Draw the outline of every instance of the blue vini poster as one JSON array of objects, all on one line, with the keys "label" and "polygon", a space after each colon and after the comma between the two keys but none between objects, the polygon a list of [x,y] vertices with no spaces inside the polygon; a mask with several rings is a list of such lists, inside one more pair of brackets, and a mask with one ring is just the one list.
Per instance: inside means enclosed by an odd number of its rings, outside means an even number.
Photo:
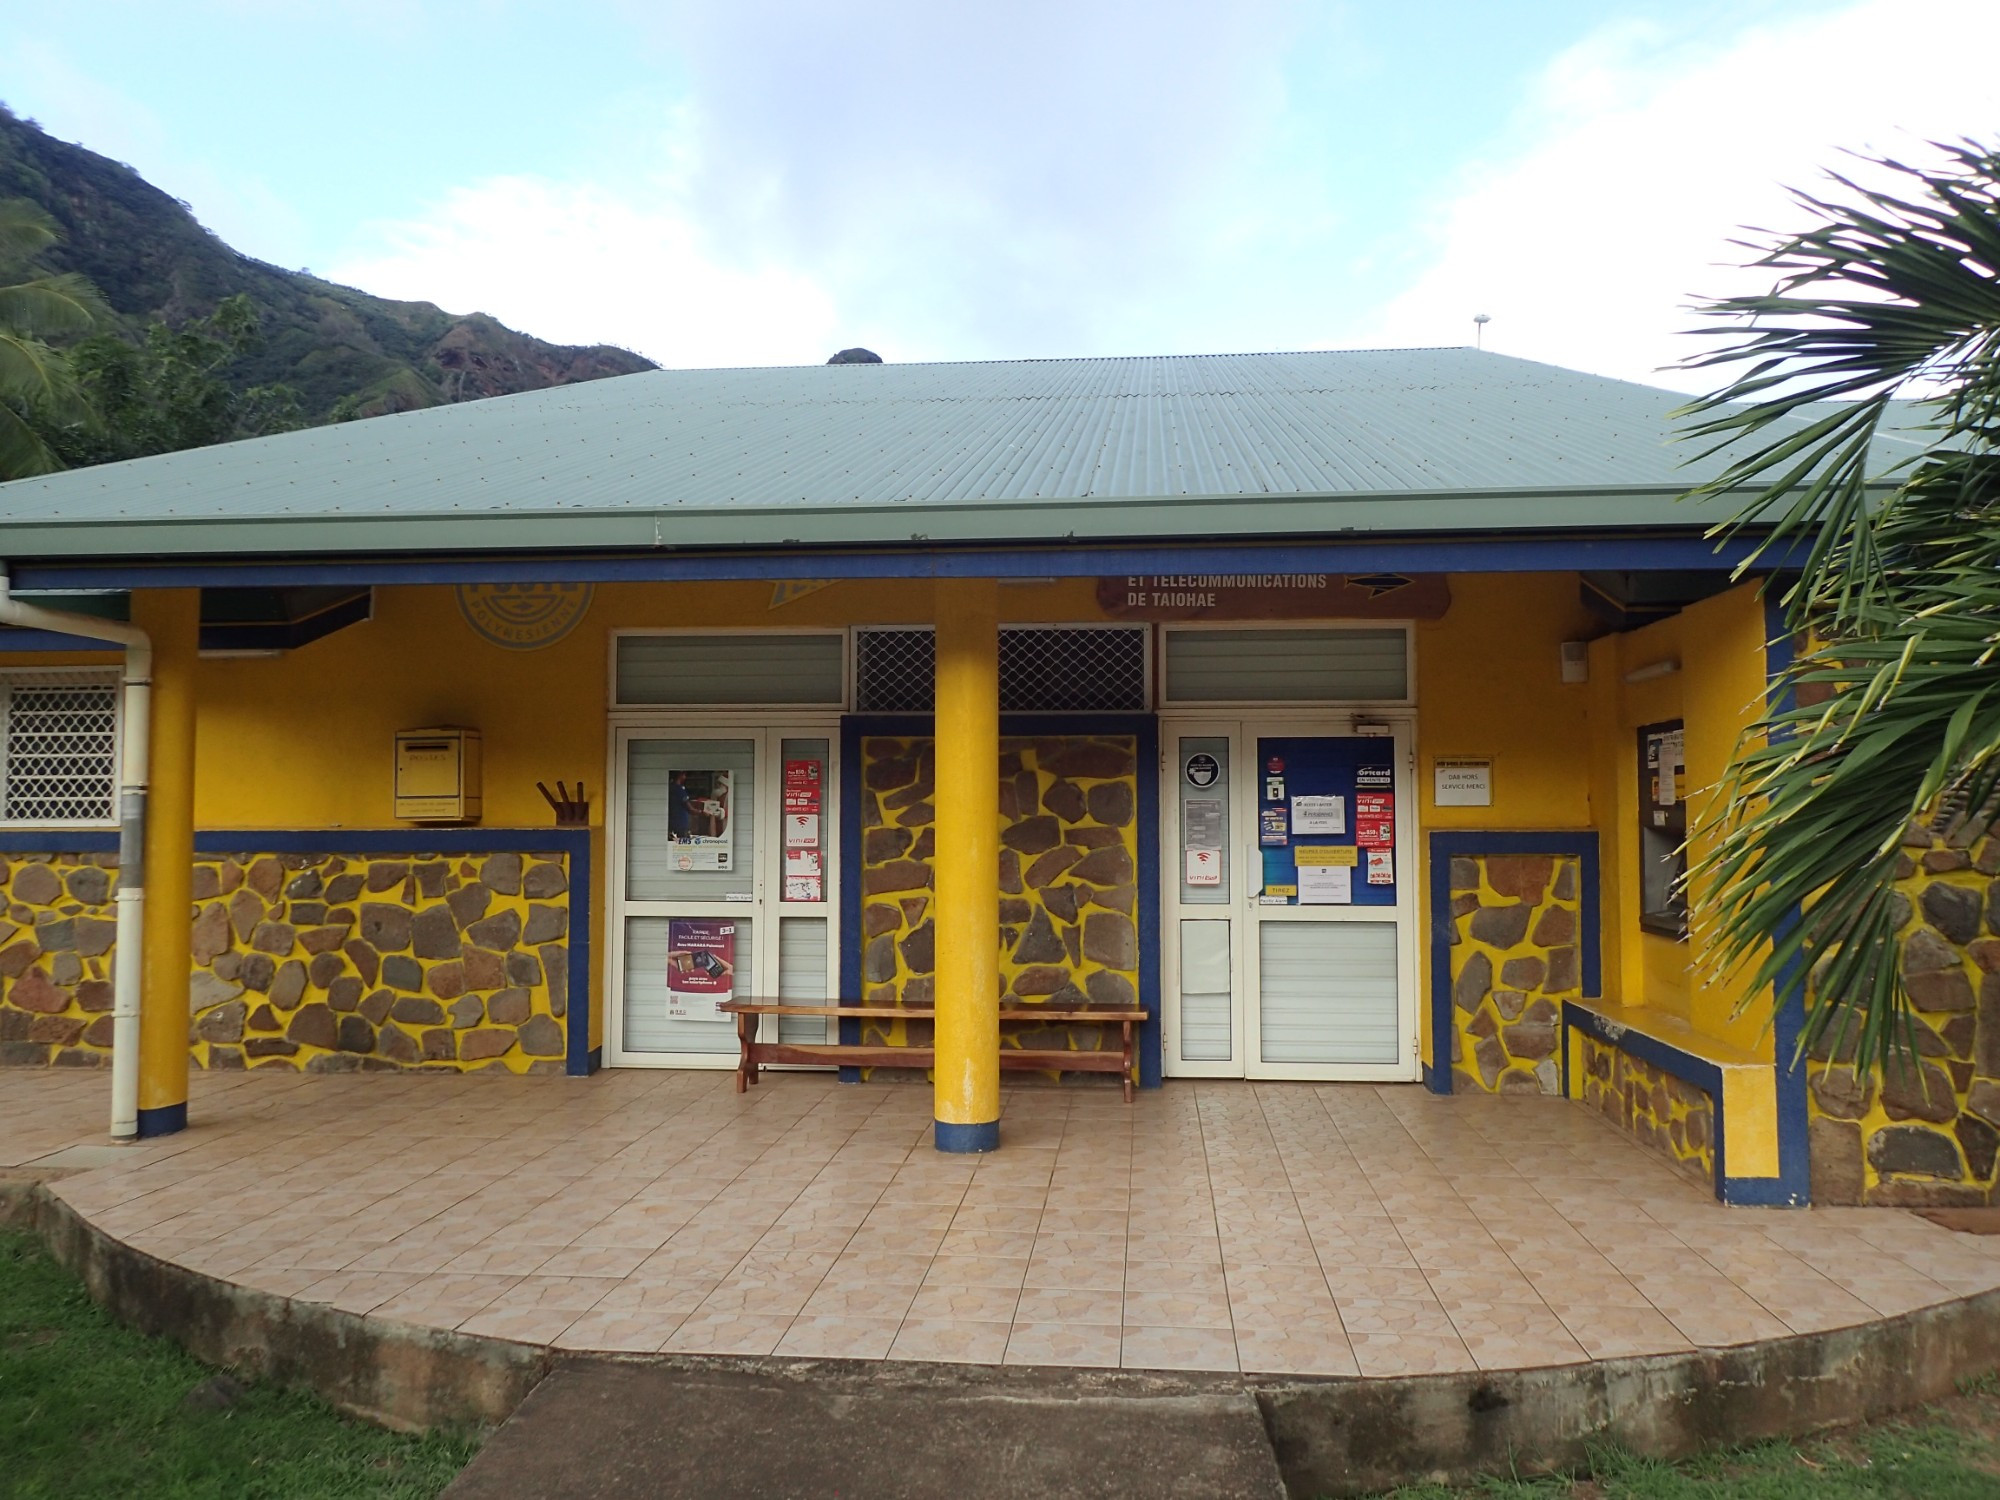
[{"label": "blue vini poster", "polygon": [[1387,737],[1300,737],[1261,737],[1257,742],[1258,830],[1263,869],[1262,899],[1266,904],[1394,906],[1396,894],[1394,739]]}]

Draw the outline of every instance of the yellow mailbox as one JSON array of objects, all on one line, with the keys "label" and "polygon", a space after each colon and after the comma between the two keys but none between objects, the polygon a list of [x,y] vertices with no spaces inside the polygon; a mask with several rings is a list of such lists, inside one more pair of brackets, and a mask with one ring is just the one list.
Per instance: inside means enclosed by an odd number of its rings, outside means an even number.
[{"label": "yellow mailbox", "polygon": [[402,820],[431,823],[475,823],[481,818],[481,735],[479,729],[445,726],[399,731],[395,737],[395,816]]}]

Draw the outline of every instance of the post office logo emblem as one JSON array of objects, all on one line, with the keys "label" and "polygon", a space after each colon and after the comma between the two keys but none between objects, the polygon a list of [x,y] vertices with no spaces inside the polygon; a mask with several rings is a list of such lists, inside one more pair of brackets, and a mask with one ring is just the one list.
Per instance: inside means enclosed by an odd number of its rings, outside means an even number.
[{"label": "post office logo emblem", "polygon": [[509,650],[533,650],[552,645],[568,634],[583,619],[592,598],[593,584],[471,584],[457,586],[456,595],[461,612],[473,630],[485,640]]}]

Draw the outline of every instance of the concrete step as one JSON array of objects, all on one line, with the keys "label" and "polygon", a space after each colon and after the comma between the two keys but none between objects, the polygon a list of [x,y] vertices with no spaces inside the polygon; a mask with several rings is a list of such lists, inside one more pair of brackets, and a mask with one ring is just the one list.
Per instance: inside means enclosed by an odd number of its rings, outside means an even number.
[{"label": "concrete step", "polygon": [[1028,1379],[982,1385],[957,1367],[819,1365],[742,1373],[603,1361],[563,1365],[534,1390],[445,1493],[449,1500],[703,1500],[842,1500],[1281,1500],[1286,1493],[1255,1401],[1247,1390],[1088,1390],[1073,1371],[1053,1372],[1045,1386]]}]

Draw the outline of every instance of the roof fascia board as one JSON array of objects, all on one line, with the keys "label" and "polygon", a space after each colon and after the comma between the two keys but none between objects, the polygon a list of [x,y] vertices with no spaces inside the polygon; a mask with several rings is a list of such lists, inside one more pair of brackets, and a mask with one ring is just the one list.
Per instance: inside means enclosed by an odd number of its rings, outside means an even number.
[{"label": "roof fascia board", "polygon": [[[460,557],[169,562],[21,560],[13,566],[18,589],[29,590],[69,588],[272,587],[590,582],[594,583],[977,577],[1086,577],[1173,573],[1328,572],[1488,572],[1726,570],[1748,560],[1758,543],[1750,537],[1727,542],[1684,536],[1414,539],[1341,543],[1313,542],[1274,546],[1152,544],[1143,546],[698,554],[662,552],[633,556]],[[1788,557],[1774,552],[1759,561],[1763,567],[1783,567]]]},{"label": "roof fascia board", "polygon": [[892,546],[908,543],[982,545],[1061,530],[1066,538],[1110,542],[1174,536],[1268,539],[1294,534],[1517,531],[1708,525],[1738,511],[1734,494],[1681,505],[1673,487],[1618,487],[1573,490],[1455,491],[1339,495],[1251,494],[1119,499],[1025,499],[1001,501],[800,506],[756,505],[616,510],[579,506],[524,513],[492,508],[449,513],[277,515],[25,520],[4,523],[5,548],[15,558],[104,555],[107,535],[117,539],[117,551],[183,555],[209,553],[350,553],[537,550],[614,550],[651,547]]}]

